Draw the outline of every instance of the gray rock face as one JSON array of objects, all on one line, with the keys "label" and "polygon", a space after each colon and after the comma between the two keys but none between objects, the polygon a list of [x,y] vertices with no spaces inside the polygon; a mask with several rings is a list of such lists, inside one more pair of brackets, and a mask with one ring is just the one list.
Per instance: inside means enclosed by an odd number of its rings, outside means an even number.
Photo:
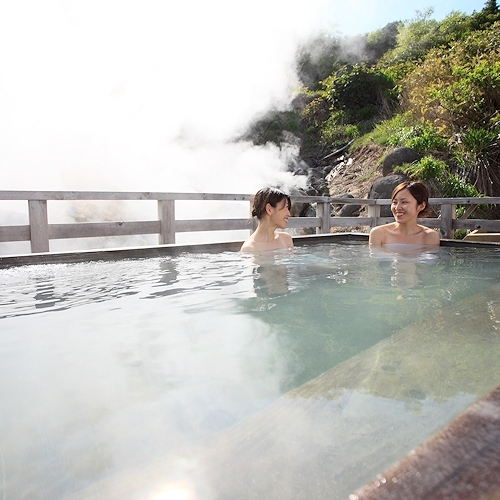
[{"label": "gray rock face", "polygon": [[416,151],[410,148],[406,147],[396,149],[387,155],[384,159],[382,165],[382,172],[384,176],[390,175],[393,171],[394,167],[420,160],[422,157],[422,155]]},{"label": "gray rock face", "polygon": [[[368,198],[381,199],[390,199],[393,191],[396,186],[403,182],[408,180],[408,177],[403,174],[396,174],[394,175],[390,175],[381,178],[375,181],[370,189],[368,196]],[[389,206],[382,206],[381,209],[381,217],[390,217],[392,214]]]},{"label": "gray rock face", "polygon": [[[361,208],[361,205],[347,204],[342,205],[336,205],[336,216],[343,217],[348,217],[355,216],[359,215],[359,212]],[[354,198],[354,196],[350,194],[343,194],[337,197],[341,198]]]}]

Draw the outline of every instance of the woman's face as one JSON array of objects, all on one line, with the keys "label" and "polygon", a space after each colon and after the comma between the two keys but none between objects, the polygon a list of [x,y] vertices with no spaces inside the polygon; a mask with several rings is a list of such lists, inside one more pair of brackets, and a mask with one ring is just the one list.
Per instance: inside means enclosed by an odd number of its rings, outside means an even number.
[{"label": "woman's face", "polygon": [[281,229],[285,229],[287,226],[290,213],[288,206],[287,200],[284,198],[278,203],[276,207],[272,207],[268,202],[267,207],[267,212],[270,216],[271,222]]},{"label": "woman's face", "polygon": [[425,207],[425,203],[418,204],[417,200],[413,196],[409,190],[406,188],[398,192],[393,199],[391,205],[391,210],[397,223],[405,223],[417,219],[418,215]]}]

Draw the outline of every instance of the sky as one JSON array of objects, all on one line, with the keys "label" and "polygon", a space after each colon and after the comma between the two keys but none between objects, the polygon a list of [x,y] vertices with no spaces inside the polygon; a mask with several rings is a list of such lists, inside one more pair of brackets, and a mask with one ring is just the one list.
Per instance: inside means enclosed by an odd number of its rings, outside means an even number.
[{"label": "sky", "polygon": [[[250,121],[272,107],[285,108],[298,85],[292,67],[296,44],[323,29],[348,35],[373,31],[396,19],[412,19],[417,11],[433,6],[420,0],[410,3],[388,0],[348,2],[336,0],[255,0],[245,3],[228,0],[195,0],[172,3],[159,0],[0,0],[0,165],[3,189],[83,189],[242,192],[252,192],[264,184],[278,184],[286,188],[298,182],[286,170],[286,163],[298,153],[296,144],[282,150],[272,146],[254,147],[249,144],[228,144],[228,140],[244,130]],[[434,4],[436,20],[455,9],[470,13],[483,7],[484,1],[442,1]]]},{"label": "sky", "polygon": [[453,11],[459,11],[467,14],[482,10],[487,0],[415,0],[411,2],[404,2],[400,0],[369,0],[367,1],[349,1],[345,2],[335,1],[329,1],[327,8],[327,20],[325,25],[335,27],[344,35],[350,35],[363,34],[381,28],[390,22],[414,19],[416,11],[423,12],[430,8],[434,10],[432,18],[440,21]]}]

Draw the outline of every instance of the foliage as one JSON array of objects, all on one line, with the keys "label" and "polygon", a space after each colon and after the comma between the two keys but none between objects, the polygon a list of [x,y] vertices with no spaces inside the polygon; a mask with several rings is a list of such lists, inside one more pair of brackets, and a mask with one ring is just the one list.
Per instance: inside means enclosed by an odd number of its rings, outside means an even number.
[{"label": "foliage", "polygon": [[296,57],[297,74],[299,79],[302,83],[306,87],[312,90],[319,90],[321,86],[320,82],[341,66],[339,62],[340,50],[340,41],[338,37],[325,34],[320,32],[318,35],[299,47]]},{"label": "foliage", "polygon": [[460,172],[463,178],[475,184],[481,192],[493,196],[498,196],[500,188],[500,170],[498,165],[500,160],[499,133],[499,129],[498,124],[491,129],[479,128],[472,128],[464,130],[464,132],[456,135],[457,141],[454,151],[456,160],[460,168]]},{"label": "foliage", "polygon": [[483,12],[486,14],[495,14],[499,13],[499,9],[496,0],[488,0],[485,5]]},{"label": "foliage", "polygon": [[454,237],[452,237],[456,240],[461,240],[465,238],[465,237],[468,233],[468,231],[464,229],[456,229],[454,232]]},{"label": "foliage", "polygon": [[384,114],[394,100],[390,93],[393,86],[392,80],[382,71],[362,65],[356,65],[351,67],[345,67],[321,82],[322,89],[315,92],[310,92],[311,100],[302,112],[302,126],[306,129],[308,134],[316,135],[321,145],[340,145],[372,129],[377,119]]},{"label": "foliage", "polygon": [[396,47],[397,41],[398,28],[400,23],[396,21],[388,24],[383,28],[367,34],[366,37],[366,44],[367,62],[377,62],[386,53]]},{"label": "foliage", "polygon": [[476,187],[468,183],[462,178],[455,174],[449,174],[440,179],[436,179],[441,187],[442,196],[447,197],[480,197],[481,193],[477,189]]},{"label": "foliage", "polygon": [[412,114],[407,112],[395,116],[376,125],[374,130],[370,135],[370,140],[384,146],[403,147],[409,147],[423,153],[430,151],[446,151],[448,147],[446,138],[442,137],[434,126],[428,122],[415,120]]},{"label": "foliage", "polygon": [[417,59],[423,55],[429,48],[435,46],[434,37],[438,25],[437,21],[428,18],[433,12],[432,8],[422,12],[418,11],[415,19],[401,23],[399,26],[397,38],[397,45],[393,50],[385,54],[381,61],[381,65],[389,65]]},{"label": "foliage", "polygon": [[295,111],[284,111],[280,112],[274,111],[262,118],[255,121],[246,133],[240,139],[247,140],[251,140],[256,144],[265,144],[268,142],[272,142],[276,144],[281,144],[286,138],[286,133],[299,134],[301,126],[299,114]]},{"label": "foliage", "polygon": [[449,50],[433,49],[422,64],[418,66],[406,78],[403,85],[405,108],[411,111],[415,116],[424,118],[451,132],[480,123],[487,117],[493,117],[500,106],[500,23],[496,23],[491,29],[472,33],[465,41],[455,43]]},{"label": "foliage", "polygon": [[382,71],[362,65],[356,65],[352,67],[345,67],[342,71],[330,76],[322,82],[326,99],[330,102],[332,111],[341,110],[346,112],[351,120],[361,120],[371,119],[383,111],[391,97],[390,91],[395,83]]},{"label": "foliage", "polygon": [[438,22],[430,18],[433,12],[432,8],[422,12],[417,11],[415,19],[408,21],[399,24],[396,40],[397,42],[395,48],[387,52],[381,59],[380,63],[384,66],[390,66],[399,63],[416,60],[432,47],[436,46],[436,35],[439,26]]},{"label": "foliage", "polygon": [[482,30],[487,29],[493,25],[496,22],[500,20],[500,10],[497,5],[496,1],[488,1],[483,9],[479,12],[474,12],[468,20],[471,28],[471,30]]},{"label": "foliage", "polygon": [[481,195],[477,188],[467,182],[456,174],[452,173],[445,162],[436,158],[431,155],[427,155],[419,161],[394,168],[394,172],[401,172],[406,174],[411,180],[432,181],[443,197],[480,197]]},{"label": "foliage", "polygon": [[500,13],[492,13],[484,11],[468,16],[463,13],[456,11],[451,12],[447,17],[440,22],[431,19],[432,9],[428,9],[422,12],[418,11],[415,18],[400,24],[394,49],[390,50],[380,59],[379,64],[388,67],[402,63],[421,60],[425,57],[429,50],[438,48],[445,49],[452,46],[454,42],[462,41],[473,32],[487,29],[500,19]]},{"label": "foliage", "polygon": [[321,126],[321,136],[323,143],[335,146],[339,146],[352,139],[356,138],[360,135],[360,131],[358,125],[345,123],[346,116],[345,112],[340,111],[331,114],[328,120]]},{"label": "foliage", "polygon": [[430,122],[443,134],[449,137],[453,155],[461,167],[461,176],[487,195],[496,196],[500,195],[500,174],[498,167],[500,156],[499,132],[500,86],[500,21],[488,29],[472,33],[466,40],[457,42],[449,50],[434,49],[428,54],[424,62],[415,68],[405,79],[403,85],[403,106],[416,118]]},{"label": "foliage", "polygon": [[427,155],[419,161],[410,164],[406,164],[394,169],[395,172],[401,172],[405,174],[410,178],[417,180],[426,181],[434,179],[441,178],[450,172],[449,171],[448,167],[444,161],[437,159],[430,155]]}]

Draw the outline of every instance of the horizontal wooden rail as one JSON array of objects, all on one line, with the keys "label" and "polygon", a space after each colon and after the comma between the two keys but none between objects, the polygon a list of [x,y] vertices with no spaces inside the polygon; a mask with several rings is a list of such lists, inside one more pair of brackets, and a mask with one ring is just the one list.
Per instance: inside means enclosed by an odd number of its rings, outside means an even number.
[{"label": "horizontal wooden rail", "polygon": [[[257,222],[251,219],[233,218],[182,220],[176,219],[176,201],[244,201],[250,204],[252,197],[248,194],[135,192],[41,191],[0,191],[0,201],[26,201],[28,208],[29,225],[0,225],[0,238],[0,242],[31,241],[31,252],[49,252],[50,240],[99,237],[143,235],[158,234],[159,244],[174,244],[176,233],[204,231],[215,231],[254,230]],[[332,227],[372,227],[394,221],[393,217],[381,217],[381,208],[391,203],[390,199],[366,199],[313,196],[291,195],[293,205],[309,204],[315,207],[316,217],[290,217],[288,227],[292,229],[312,229],[318,234],[329,233]],[[94,201],[153,201],[157,203],[158,219],[150,221],[128,221],[78,222],[67,224],[48,224],[48,206],[48,202]],[[430,198],[430,204],[439,208],[440,217],[436,218],[419,219],[420,223],[439,230],[443,238],[453,238],[455,229],[480,230],[492,232],[500,232],[500,220],[468,219],[478,205],[500,205],[500,198],[482,198]],[[339,217],[332,214],[332,208],[343,205],[355,205],[366,208],[367,216],[349,217]],[[469,204],[469,208],[462,217],[456,218],[456,207]]]}]

